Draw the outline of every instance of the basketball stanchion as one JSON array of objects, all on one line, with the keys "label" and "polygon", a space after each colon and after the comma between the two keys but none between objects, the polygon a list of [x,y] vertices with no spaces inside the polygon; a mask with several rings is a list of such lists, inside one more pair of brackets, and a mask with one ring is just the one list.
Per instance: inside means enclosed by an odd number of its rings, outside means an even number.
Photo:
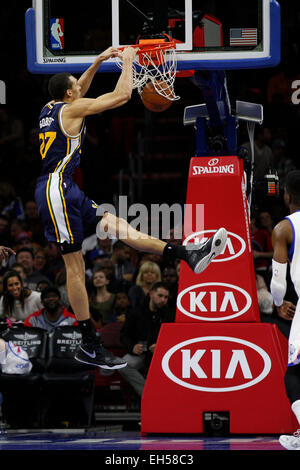
[{"label": "basketball stanchion", "polygon": [[[201,242],[208,238],[220,225],[228,230],[228,240],[224,252],[211,263],[202,275],[197,275],[181,263],[175,323],[162,325],[148,374],[142,398],[141,431],[143,435],[154,433],[198,433],[211,432],[239,434],[276,434],[291,433],[297,426],[284,385],[284,377],[287,365],[287,341],[276,325],[261,322],[258,304],[250,228],[250,212],[243,158],[238,157],[237,136],[238,119],[261,124],[263,119],[261,106],[250,103],[239,102],[234,116],[229,101],[225,73],[211,71],[205,76],[195,71],[194,82],[202,91],[205,104],[193,107],[189,121],[196,130],[197,144],[196,155],[191,158],[188,179],[186,205],[194,207],[201,202],[204,206],[204,227],[193,227],[190,213],[185,215],[184,226],[184,244]],[[213,428],[216,415],[220,425],[218,429]],[[208,122],[214,139],[207,135]]]},{"label": "basketball stanchion", "polygon": [[[153,433],[191,433],[200,434],[208,432],[222,434],[274,434],[291,433],[296,427],[284,386],[284,378],[287,362],[287,341],[275,325],[260,322],[253,263],[243,165],[236,155],[216,157],[192,157],[190,164],[186,204],[193,206],[202,200],[204,204],[204,226],[191,230],[191,220],[185,217],[184,244],[200,242],[209,237],[219,225],[228,229],[228,240],[225,251],[212,262],[202,274],[197,275],[181,262],[175,324],[162,324],[148,374],[142,398],[141,421],[141,431],[144,436]],[[213,419],[208,422],[209,416],[217,416],[220,426],[215,429]]]}]

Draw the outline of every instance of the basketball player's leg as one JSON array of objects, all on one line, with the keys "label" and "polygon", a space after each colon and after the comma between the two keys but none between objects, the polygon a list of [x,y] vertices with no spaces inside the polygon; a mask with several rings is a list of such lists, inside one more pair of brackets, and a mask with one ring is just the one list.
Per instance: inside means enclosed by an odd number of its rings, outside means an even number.
[{"label": "basketball player's leg", "polygon": [[82,321],[86,320],[90,318],[89,307],[89,302],[87,292],[85,286],[85,266],[83,257],[81,251],[76,251],[76,252],[65,254],[63,254],[63,259],[65,264],[66,272],[66,282],[68,294],[69,299],[74,313],[78,321]]},{"label": "basketball player's leg", "polygon": [[127,353],[124,357],[127,363],[127,367],[124,368],[119,371],[120,375],[132,386],[141,398],[145,384],[145,379],[144,375],[139,371],[144,368],[146,363],[145,354],[139,356],[132,354]]},{"label": "basketball player's leg", "polygon": [[[291,404],[291,408],[297,420],[300,428],[300,301],[298,300],[294,316],[292,320],[289,336],[288,344],[289,348],[288,355],[288,365],[284,380],[285,382],[285,387],[287,395]],[[300,435],[299,430],[291,435],[281,435],[279,439],[280,444],[285,448],[289,450],[300,450]],[[295,290],[299,298],[300,291],[298,283],[294,284]]]},{"label": "basketball player's leg", "polygon": [[97,235],[101,238],[105,232],[114,235],[128,245],[137,250],[161,255],[170,260],[179,258],[187,262],[188,264],[195,273],[201,273],[209,265],[211,261],[223,251],[225,247],[227,238],[227,231],[223,228],[219,229],[213,236],[204,243],[200,245],[190,244],[186,246],[170,244],[159,239],[138,231],[129,225],[126,220],[117,217],[110,213],[106,212],[97,226]]},{"label": "basketball player's leg", "polygon": [[[76,350],[75,360],[107,369],[119,369],[127,365],[126,361],[114,356],[103,348],[96,335],[96,331],[90,319],[89,302],[85,284],[85,265],[81,250],[64,253],[63,257],[66,269],[67,291],[71,306],[76,317],[82,334],[82,345]],[[65,251],[69,249],[64,246]]]},{"label": "basketball player's leg", "polygon": [[[292,320],[289,334],[289,338],[288,342],[289,346],[289,353],[288,366],[294,366],[300,363],[300,303],[299,299],[296,305],[296,309]],[[295,290],[298,296],[299,289],[298,286],[295,286]]]},{"label": "basketball player's leg", "polygon": [[[300,429],[300,364],[288,367],[284,377],[285,385],[286,392],[288,397],[291,404],[291,409],[294,414],[296,418]],[[279,439],[280,444],[285,448],[289,450],[300,450],[300,434],[298,429],[294,434],[290,435],[281,435]]]},{"label": "basketball player's leg", "polygon": [[51,191],[48,191],[48,176],[44,177],[38,182],[35,194],[35,198],[45,227],[45,237],[50,241],[58,243],[65,265],[66,271],[68,296],[82,334],[82,344],[76,352],[75,357],[78,361],[110,369],[115,369],[126,366],[126,361],[116,358],[102,347],[90,317],[88,297],[85,284],[85,265],[81,250],[85,227],[96,218],[97,205],[87,198],[74,182],[67,179],[64,185],[60,185],[61,181],[57,176],[51,180]]}]

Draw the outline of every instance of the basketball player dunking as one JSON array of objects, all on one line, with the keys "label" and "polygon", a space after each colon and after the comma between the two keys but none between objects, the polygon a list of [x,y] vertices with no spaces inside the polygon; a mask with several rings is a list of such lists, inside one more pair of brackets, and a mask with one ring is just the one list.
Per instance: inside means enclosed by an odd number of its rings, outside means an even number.
[{"label": "basketball player dunking", "polygon": [[[291,403],[291,407],[300,426],[300,300],[298,300],[296,307],[290,301],[285,301],[287,264],[290,260],[290,274],[298,299],[300,295],[300,171],[296,170],[290,172],[287,176],[284,197],[290,211],[290,215],[277,224],[272,233],[272,240],[274,252],[272,263],[272,269],[271,292],[279,315],[283,318],[292,322],[289,337],[289,347],[288,366],[285,376],[285,381],[286,391]],[[282,435],[279,440],[284,447],[290,450],[300,450],[300,435],[299,430],[294,436]]]},{"label": "basketball player dunking", "polygon": [[[42,160],[42,170],[37,182],[35,196],[45,229],[45,235],[48,240],[58,242],[66,268],[68,297],[81,329],[82,343],[74,356],[78,361],[108,369],[118,369],[126,366],[126,362],[106,351],[100,343],[90,319],[88,296],[85,287],[85,267],[81,249],[85,229],[96,220],[97,204],[87,198],[72,180],[72,174],[79,165],[85,130],[84,117],[121,106],[131,99],[133,80],[132,63],[136,54],[136,49],[127,46],[122,53],[114,48],[110,47],[97,57],[94,62],[82,75],[78,80],[68,72],[55,75],[50,79],[48,89],[53,100],[44,106],[39,117],[40,149]],[[169,260],[178,258],[186,261],[196,273],[202,272],[215,256],[219,255],[225,247],[227,236],[226,229],[220,228],[205,244],[184,246],[172,245],[134,230],[126,221],[106,212],[97,226],[97,231],[112,233],[136,250],[162,255]],[[123,62],[123,68],[114,90],[94,99],[83,98],[87,91],[96,72],[103,61],[118,56]]]}]

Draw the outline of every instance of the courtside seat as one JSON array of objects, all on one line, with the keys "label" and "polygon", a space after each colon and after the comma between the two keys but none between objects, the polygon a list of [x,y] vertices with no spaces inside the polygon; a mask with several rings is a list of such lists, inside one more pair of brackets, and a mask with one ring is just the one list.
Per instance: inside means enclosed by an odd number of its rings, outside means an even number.
[{"label": "courtside seat", "polygon": [[91,425],[93,416],[95,377],[95,371],[93,367],[79,363],[74,358],[75,352],[82,339],[82,337],[78,326],[61,326],[52,331],[49,335],[46,370],[43,374],[43,411],[42,422],[44,427],[58,425],[64,421],[73,426]]},{"label": "courtside seat", "polygon": [[0,323],[0,338],[3,332],[4,331],[8,328],[8,324],[5,320],[1,320]]},{"label": "courtside seat", "polygon": [[[32,327],[27,327],[23,326],[14,326],[6,329],[0,333],[0,337],[7,342],[11,341],[15,344],[21,346],[26,351],[33,366],[30,373],[20,377],[31,379],[44,371],[46,366],[47,332],[43,329]],[[5,376],[10,374],[1,374]]]},{"label": "courtside seat", "polygon": [[42,375],[45,370],[46,357],[47,334],[44,330],[37,328],[30,328],[22,326],[15,326],[2,331],[0,335],[6,342],[11,341],[20,346],[26,351],[33,366],[31,372],[25,375],[0,373],[0,388],[3,398],[2,412],[5,420],[13,427],[38,425],[40,420],[42,385]]},{"label": "courtside seat", "polygon": [[[124,407],[128,411],[131,406],[131,402],[136,400],[136,395],[133,389],[118,372],[118,370],[110,371],[96,368],[95,401],[96,408],[103,410],[107,409]],[[123,323],[121,322],[110,322],[99,330],[104,347],[118,357],[123,357],[128,351],[120,341],[120,333]]]},{"label": "courtside seat", "polygon": [[110,350],[114,349],[114,352],[118,357],[122,357],[126,352],[124,345],[120,341],[120,332],[123,326],[123,322],[110,322],[104,326],[99,330],[104,347]]},{"label": "courtside seat", "polygon": [[[122,378],[116,370],[108,370],[97,368],[96,372],[95,395],[95,401],[96,409],[104,409],[121,406],[124,404],[121,390],[122,384]],[[99,331],[101,335],[101,340],[104,347],[118,357],[122,357],[125,355],[126,351],[120,341],[120,333],[123,323],[119,322],[110,322],[101,328]]]}]

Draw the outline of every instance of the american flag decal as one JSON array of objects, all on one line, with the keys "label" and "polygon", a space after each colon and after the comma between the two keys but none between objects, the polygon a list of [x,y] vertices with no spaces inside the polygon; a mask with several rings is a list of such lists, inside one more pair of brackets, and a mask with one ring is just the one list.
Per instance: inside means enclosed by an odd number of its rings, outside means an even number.
[{"label": "american flag decal", "polygon": [[257,28],[234,28],[230,29],[230,46],[239,46],[252,45],[256,46],[257,44]]}]

